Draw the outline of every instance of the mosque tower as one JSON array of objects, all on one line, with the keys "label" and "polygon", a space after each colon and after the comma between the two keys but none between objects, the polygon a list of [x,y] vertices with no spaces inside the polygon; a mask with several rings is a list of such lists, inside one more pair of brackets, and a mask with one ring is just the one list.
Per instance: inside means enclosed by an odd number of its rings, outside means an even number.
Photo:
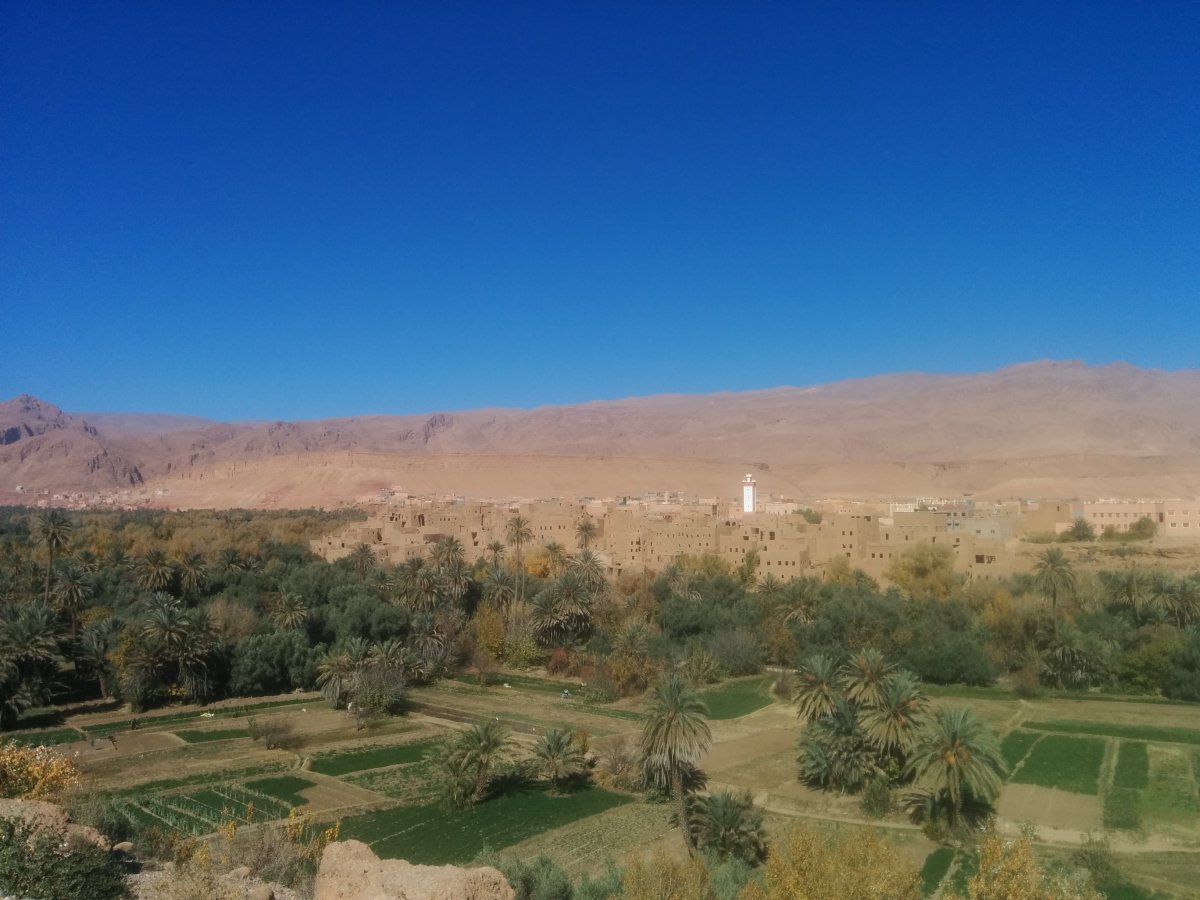
[{"label": "mosque tower", "polygon": [[754,513],[756,510],[757,494],[757,486],[752,474],[746,474],[742,483],[742,509],[743,513]]}]

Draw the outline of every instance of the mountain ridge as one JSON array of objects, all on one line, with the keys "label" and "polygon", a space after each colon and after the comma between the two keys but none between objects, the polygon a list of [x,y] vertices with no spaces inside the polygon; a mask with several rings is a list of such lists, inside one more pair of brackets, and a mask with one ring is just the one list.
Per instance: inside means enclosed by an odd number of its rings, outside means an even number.
[{"label": "mountain ridge", "polygon": [[588,460],[677,460],[684,467],[726,464],[737,469],[757,462],[780,474],[816,466],[860,468],[867,465],[991,463],[1019,460],[1078,460],[1079,469],[1055,477],[1092,478],[1084,460],[1105,459],[1104,478],[1118,477],[1112,460],[1157,458],[1183,474],[1178,487],[1187,489],[1200,466],[1200,370],[1162,371],[1118,363],[1095,367],[1076,362],[1039,361],[982,373],[896,373],[805,387],[781,386],[753,391],[656,395],[521,409],[496,407],[412,415],[364,415],[313,420],[228,423],[172,414],[70,413],[28,394],[0,403],[0,493],[12,492],[18,484],[45,489],[96,491],[134,488],[242,464],[290,460],[285,469],[308,457],[332,453],[367,454],[391,458],[411,473],[413,462],[470,456],[487,469],[486,459],[580,458],[578,493],[589,494]]}]

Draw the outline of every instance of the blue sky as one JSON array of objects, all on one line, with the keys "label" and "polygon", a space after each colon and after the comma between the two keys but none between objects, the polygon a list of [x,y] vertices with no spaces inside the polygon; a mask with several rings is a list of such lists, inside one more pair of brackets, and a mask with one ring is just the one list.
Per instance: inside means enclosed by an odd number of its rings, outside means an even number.
[{"label": "blue sky", "polygon": [[28,391],[73,411],[166,411],[222,418],[288,418],[558,403],[635,395],[805,385],[896,371],[979,371],[1046,357],[1175,369],[1200,366],[1200,4],[650,3],[49,3],[9,0],[0,33],[0,399]]}]

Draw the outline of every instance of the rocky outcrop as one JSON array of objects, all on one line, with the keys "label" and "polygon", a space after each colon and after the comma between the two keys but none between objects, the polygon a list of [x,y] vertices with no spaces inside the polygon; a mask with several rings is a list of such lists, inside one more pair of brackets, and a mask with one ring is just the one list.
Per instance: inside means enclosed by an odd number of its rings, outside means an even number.
[{"label": "rocky outcrop", "polygon": [[496,869],[484,867],[467,869],[450,866],[428,866],[414,865],[402,860],[380,860],[367,845],[357,841],[332,843],[325,849],[316,879],[314,900],[514,900],[514,893],[502,874]]},{"label": "rocky outcrop", "polygon": [[109,840],[91,827],[71,823],[67,811],[61,807],[51,803],[42,801],[14,799],[0,800],[0,819],[13,819],[22,821],[25,825],[37,831],[48,830],[63,834],[70,840],[90,843],[105,851],[111,850]]}]

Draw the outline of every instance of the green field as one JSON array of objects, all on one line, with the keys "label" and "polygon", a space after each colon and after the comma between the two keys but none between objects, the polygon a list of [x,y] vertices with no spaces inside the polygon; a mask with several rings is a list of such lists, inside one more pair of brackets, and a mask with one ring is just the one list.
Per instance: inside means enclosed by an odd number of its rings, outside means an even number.
[{"label": "green field", "polygon": [[1103,819],[1104,827],[1108,829],[1137,830],[1141,825],[1140,802],[1140,791],[1134,789],[1121,787],[1111,787],[1104,798]]},{"label": "green field", "polygon": [[231,820],[244,824],[286,817],[294,805],[299,805],[260,789],[261,781],[245,785],[217,784],[193,792],[130,796],[115,800],[113,808],[136,826],[149,827],[196,836],[212,833],[223,823]]},{"label": "green field", "polygon": [[1001,752],[1010,772],[1024,758],[1031,748],[1043,735],[1027,731],[1015,730],[1006,735],[1001,743]]},{"label": "green field", "polygon": [[23,732],[17,732],[9,734],[0,733],[0,742],[12,742],[22,746],[50,746],[82,740],[84,736],[80,731],[74,728],[61,728],[41,731]]},{"label": "green field", "polygon": [[1176,743],[1200,745],[1200,730],[1168,727],[1124,725],[1112,723],[1063,721],[1047,721],[1043,722],[1025,722],[1020,726],[1024,729],[1063,734],[1082,734],[1161,743]]},{"label": "green field", "polygon": [[920,872],[923,892],[926,897],[932,897],[935,893],[948,872],[956,853],[954,849],[946,847],[941,847],[927,856]]},{"label": "green field", "polygon": [[769,690],[770,680],[755,676],[750,678],[730,682],[704,692],[700,696],[708,708],[710,720],[721,720],[737,718],[764,708],[772,702]]},{"label": "green field", "polygon": [[1052,734],[1046,736],[1030,752],[1023,765],[1012,777],[1012,782],[1029,784],[1092,795],[1098,794],[1100,769],[1105,754],[1105,742],[1101,739]]},{"label": "green field", "polygon": [[553,796],[539,789],[506,794],[466,810],[448,811],[436,805],[405,806],[363,814],[342,820],[341,837],[365,841],[381,858],[401,858],[416,864],[466,864],[485,849],[499,850],[541,833],[630,802],[632,798],[598,788],[594,788],[563,796]]},{"label": "green field", "polygon": [[249,737],[248,729],[219,729],[217,730],[181,730],[172,732],[187,743],[198,743],[245,738]]},{"label": "green field", "polygon": [[246,783],[246,788],[282,802],[290,807],[304,805],[308,801],[300,795],[300,791],[315,786],[314,782],[300,777],[289,775],[284,775],[260,779]]},{"label": "green field", "polygon": [[1122,741],[1119,747],[1119,752],[1113,780],[1114,786],[1119,788],[1144,789],[1149,785],[1149,759],[1146,743]]},{"label": "green field", "polygon": [[419,760],[439,742],[435,740],[426,740],[406,744],[372,747],[328,754],[314,757],[311,764],[311,769],[318,773],[335,776],[362,771],[415,762]]}]

